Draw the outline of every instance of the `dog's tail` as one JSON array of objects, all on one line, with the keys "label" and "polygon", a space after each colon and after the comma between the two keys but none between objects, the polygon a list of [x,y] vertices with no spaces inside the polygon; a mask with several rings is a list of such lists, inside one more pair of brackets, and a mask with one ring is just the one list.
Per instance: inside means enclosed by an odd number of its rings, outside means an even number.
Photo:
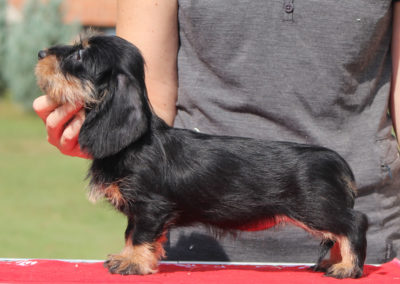
[{"label": "dog's tail", "polygon": [[342,188],[345,189],[347,194],[350,198],[349,202],[352,208],[354,205],[354,201],[358,193],[357,191],[357,187],[354,174],[353,173],[349,164],[340,156],[338,156],[337,162],[338,162],[341,169],[341,177],[339,177],[341,184]]},{"label": "dog's tail", "polygon": [[357,195],[357,188],[356,184],[355,177],[351,168],[347,161],[339,154],[335,151],[325,148],[325,153],[318,158],[320,159],[324,159],[323,163],[327,166],[324,170],[322,178],[329,182],[330,186],[341,192],[340,195],[344,195],[346,201],[347,207],[353,208],[355,199]]},{"label": "dog's tail", "polygon": [[354,179],[350,179],[347,177],[345,177],[344,180],[347,191],[348,190],[354,200],[357,195],[358,194],[357,187],[356,183]]}]

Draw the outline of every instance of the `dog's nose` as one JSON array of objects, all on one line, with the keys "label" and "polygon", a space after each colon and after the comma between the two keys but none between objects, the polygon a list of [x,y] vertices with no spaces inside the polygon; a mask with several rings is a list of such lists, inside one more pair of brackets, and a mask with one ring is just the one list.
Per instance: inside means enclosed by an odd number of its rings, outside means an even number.
[{"label": "dog's nose", "polygon": [[47,56],[47,52],[44,50],[40,50],[38,53],[38,59],[40,60],[46,57]]}]

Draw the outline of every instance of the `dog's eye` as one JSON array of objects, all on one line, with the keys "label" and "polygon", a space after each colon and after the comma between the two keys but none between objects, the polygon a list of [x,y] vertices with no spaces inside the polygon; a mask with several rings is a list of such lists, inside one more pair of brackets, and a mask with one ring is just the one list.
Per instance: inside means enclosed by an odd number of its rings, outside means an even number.
[{"label": "dog's eye", "polygon": [[83,50],[81,49],[77,51],[74,56],[75,60],[81,61],[82,59],[83,54]]}]

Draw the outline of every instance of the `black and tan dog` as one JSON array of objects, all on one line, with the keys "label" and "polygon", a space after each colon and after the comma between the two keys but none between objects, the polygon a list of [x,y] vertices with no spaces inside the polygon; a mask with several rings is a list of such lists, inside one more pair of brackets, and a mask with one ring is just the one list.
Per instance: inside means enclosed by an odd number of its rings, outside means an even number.
[{"label": "black and tan dog", "polygon": [[[39,52],[39,61],[36,68],[38,83],[43,91],[61,104],[67,102],[84,104],[86,112],[86,118],[79,134],[80,147],[94,158],[89,172],[91,200],[104,197],[128,218],[125,247],[119,255],[110,255],[105,265],[111,273],[130,274],[147,274],[156,272],[158,262],[165,254],[162,245],[167,230],[173,226],[183,226],[199,223],[229,231],[243,229],[264,224],[264,228],[283,222],[293,224],[322,239],[320,257],[314,269],[336,278],[357,277],[362,276],[366,252],[367,217],[353,209],[356,192],[353,175],[347,163],[335,152],[322,147],[284,142],[264,141],[237,137],[215,136],[169,127],[153,112],[148,100],[144,80],[144,62],[137,48],[119,37],[92,36],[72,46],[55,46]],[[323,258],[330,251],[329,259]]]}]

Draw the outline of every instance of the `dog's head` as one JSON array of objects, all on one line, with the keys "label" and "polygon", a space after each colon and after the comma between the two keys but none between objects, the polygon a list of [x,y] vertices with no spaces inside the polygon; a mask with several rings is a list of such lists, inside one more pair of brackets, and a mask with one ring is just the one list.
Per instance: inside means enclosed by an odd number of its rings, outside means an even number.
[{"label": "dog's head", "polygon": [[61,104],[68,102],[83,105],[86,110],[86,118],[79,134],[79,143],[82,149],[87,152],[95,158],[103,158],[117,153],[124,148],[141,137],[148,129],[151,113],[147,98],[144,80],[144,61],[139,51],[136,47],[125,40],[116,36],[95,36],[82,40],[74,45],[60,45],[41,50],[38,54],[39,60],[35,70],[39,87],[54,100]]}]

